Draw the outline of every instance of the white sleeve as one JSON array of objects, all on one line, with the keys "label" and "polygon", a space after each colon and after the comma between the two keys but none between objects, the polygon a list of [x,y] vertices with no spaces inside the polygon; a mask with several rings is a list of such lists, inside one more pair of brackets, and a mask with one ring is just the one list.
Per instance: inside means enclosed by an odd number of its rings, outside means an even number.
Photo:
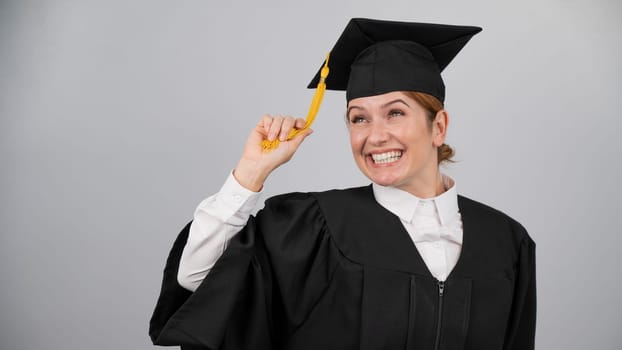
[{"label": "white sleeve", "polygon": [[177,279],[181,286],[191,291],[195,291],[223,253],[229,241],[244,227],[257,203],[261,193],[251,191],[240,185],[231,173],[218,193],[202,201],[197,208],[194,214],[194,219],[191,225],[188,239],[181,256]]}]

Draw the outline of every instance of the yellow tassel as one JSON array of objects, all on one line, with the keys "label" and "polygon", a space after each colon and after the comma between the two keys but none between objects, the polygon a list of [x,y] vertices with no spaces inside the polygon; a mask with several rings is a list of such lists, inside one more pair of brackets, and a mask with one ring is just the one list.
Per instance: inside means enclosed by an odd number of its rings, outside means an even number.
[{"label": "yellow tassel", "polygon": [[[325,80],[329,73],[329,69],[328,64],[330,53],[328,53],[324,64],[320,73],[320,78],[310,107],[305,122],[305,126],[301,129],[292,129],[288,135],[287,140],[291,140],[293,138],[299,133],[305,130],[311,126],[319,110],[320,105],[321,105],[326,87]],[[279,144],[278,136],[274,141],[264,140],[262,142],[262,147],[264,151],[270,151],[276,149]]]}]

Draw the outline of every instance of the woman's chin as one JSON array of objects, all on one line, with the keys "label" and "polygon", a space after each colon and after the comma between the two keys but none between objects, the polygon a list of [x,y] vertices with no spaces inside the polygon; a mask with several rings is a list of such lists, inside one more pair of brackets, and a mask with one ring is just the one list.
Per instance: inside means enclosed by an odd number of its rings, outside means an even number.
[{"label": "woman's chin", "polygon": [[373,182],[379,185],[384,186],[393,186],[393,187],[398,183],[398,179],[393,175],[383,174],[385,175],[376,175],[370,174],[372,175],[367,177]]}]

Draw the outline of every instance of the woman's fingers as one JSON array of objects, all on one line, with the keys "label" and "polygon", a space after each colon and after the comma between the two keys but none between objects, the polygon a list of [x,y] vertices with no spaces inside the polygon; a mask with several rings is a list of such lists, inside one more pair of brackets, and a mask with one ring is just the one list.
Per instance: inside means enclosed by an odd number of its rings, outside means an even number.
[{"label": "woman's fingers", "polygon": [[278,135],[279,135],[281,131],[281,127],[283,123],[283,117],[279,116],[274,116],[271,121],[269,129],[267,138],[271,141],[275,140]]},{"label": "woman's fingers", "polygon": [[286,116],[283,121],[280,134],[279,135],[279,140],[283,142],[284,141],[286,141],[289,134],[292,129],[294,128],[296,121],[293,117],[289,116]]},{"label": "woman's fingers", "polygon": [[286,141],[292,129],[302,129],[305,125],[305,120],[301,118],[294,118],[290,116],[285,116],[277,115],[273,116],[269,115],[264,115],[261,120],[259,124],[264,131],[267,139],[270,141],[272,141],[278,138],[281,141]]},{"label": "woman's fingers", "polygon": [[295,123],[295,128],[300,129],[305,128],[303,127],[307,124],[306,123],[305,119],[301,118],[296,118]]},{"label": "woman's fingers", "polygon": [[272,116],[266,114],[266,115],[263,116],[258,125],[261,129],[263,129],[265,135],[268,135],[270,131],[270,128],[272,124],[273,118]]}]

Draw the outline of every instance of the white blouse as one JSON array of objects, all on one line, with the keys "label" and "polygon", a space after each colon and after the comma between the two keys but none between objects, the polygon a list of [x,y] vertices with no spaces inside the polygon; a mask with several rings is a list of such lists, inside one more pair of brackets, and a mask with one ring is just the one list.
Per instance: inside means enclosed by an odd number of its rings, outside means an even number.
[{"label": "white blouse", "polygon": [[[456,264],[460,254],[462,243],[462,223],[458,207],[456,186],[454,180],[443,174],[442,178],[446,191],[437,197],[425,199],[421,199],[399,189],[373,184],[373,192],[376,199],[381,205],[399,217],[406,230],[409,234],[422,258],[432,275],[440,281],[444,281]],[[202,201],[195,211],[187,242],[182,253],[178,274],[178,281],[181,286],[191,291],[196,290],[224,251],[228,243],[245,225],[257,203],[261,193],[248,190],[239,184],[231,174],[229,176],[219,192]]]},{"label": "white blouse", "polygon": [[455,181],[443,173],[442,178],[446,191],[434,198],[421,199],[405,191],[392,187],[386,187],[374,184],[372,186],[375,199],[384,207],[400,218],[403,225],[409,234],[422,258],[431,274],[440,281],[444,281],[456,265],[461,251],[463,234],[461,217],[459,211]]}]

